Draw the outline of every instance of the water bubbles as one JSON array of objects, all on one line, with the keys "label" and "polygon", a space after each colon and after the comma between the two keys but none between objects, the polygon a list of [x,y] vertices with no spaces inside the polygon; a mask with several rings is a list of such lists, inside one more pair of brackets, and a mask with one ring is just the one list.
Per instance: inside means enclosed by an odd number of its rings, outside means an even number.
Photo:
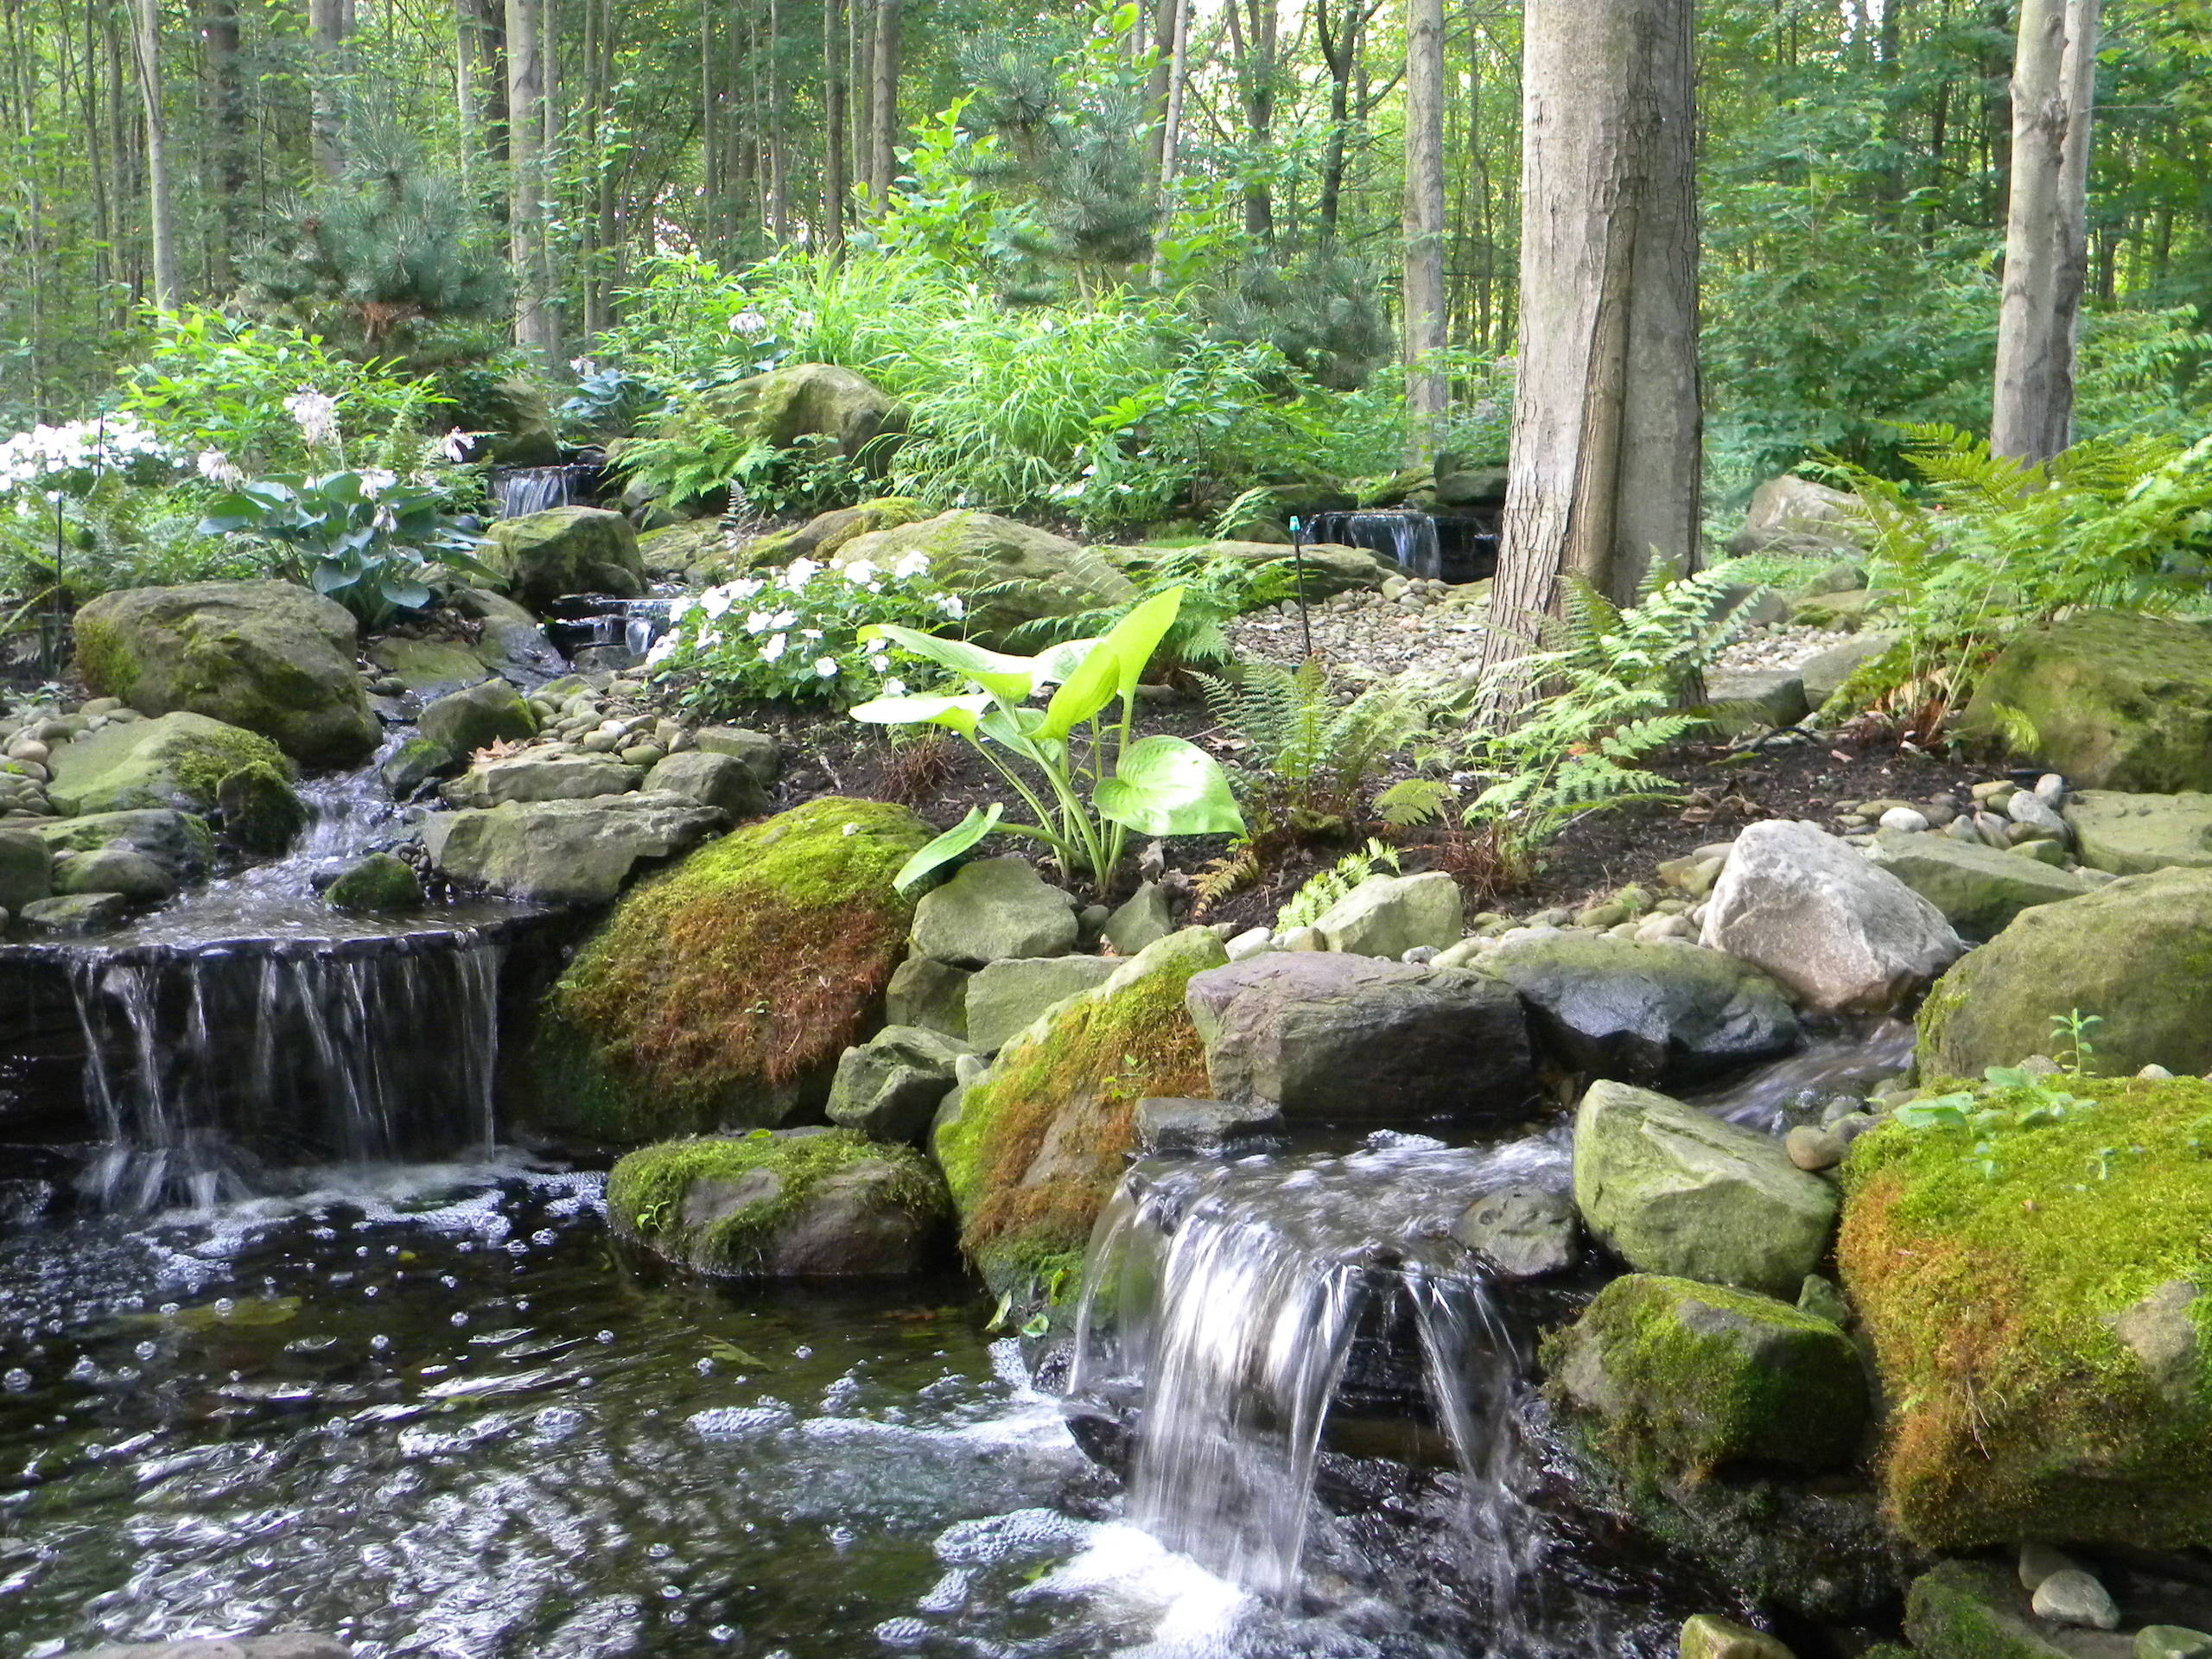
[{"label": "water bubbles", "polygon": [[649,1547],[646,1552],[648,1558],[654,1560],[665,1560],[674,1554],[674,1546],[665,1541],[657,1541]]},{"label": "water bubbles", "polygon": [[370,1338],[368,1345],[372,1352],[381,1353],[388,1351],[391,1344],[391,1339],[387,1334],[378,1333]]},{"label": "water bubbles", "polygon": [[857,1541],[858,1535],[853,1529],[839,1523],[825,1529],[825,1536],[832,1547],[842,1553]]},{"label": "water bubbles", "polygon": [[228,1318],[236,1311],[236,1302],[232,1298],[226,1297],[216,1300],[213,1308],[219,1317]]},{"label": "water bubbles", "polygon": [[664,1599],[672,1600],[680,1599],[683,1592],[681,1586],[673,1583],[662,1586],[659,1593]]},{"label": "water bubbles", "polygon": [[726,1624],[712,1626],[708,1633],[710,1639],[717,1643],[727,1643],[735,1640],[739,1633],[735,1628]]},{"label": "water bubbles", "polygon": [[595,1340],[601,1344],[612,1344],[616,1339],[616,1334],[612,1329],[602,1329],[596,1333]]},{"label": "water bubbles", "polygon": [[455,1275],[448,1274],[441,1275],[439,1282],[447,1288],[450,1289],[458,1287],[460,1281]]},{"label": "water bubbles", "polygon": [[716,1366],[711,1356],[702,1357],[695,1363],[694,1369],[702,1376],[711,1376],[714,1372]]},{"label": "water bubbles", "polygon": [[67,1374],[67,1380],[79,1382],[90,1382],[98,1377],[99,1371],[89,1355],[81,1355]]},{"label": "water bubbles", "polygon": [[136,1357],[142,1361],[151,1361],[158,1352],[158,1345],[150,1340],[142,1342],[136,1345],[133,1351]]},{"label": "water bubbles", "polygon": [[467,1325],[469,1322],[470,1316],[465,1312],[457,1312],[450,1316],[449,1324],[456,1328]]},{"label": "water bubbles", "polygon": [[20,1393],[27,1391],[33,1386],[34,1379],[30,1372],[17,1366],[0,1375],[0,1386],[11,1393]]},{"label": "water bubbles", "polygon": [[165,1318],[175,1317],[181,1310],[181,1304],[174,1301],[162,1303],[158,1310],[161,1315]]},{"label": "water bubbles", "polygon": [[373,1298],[378,1295],[380,1287],[372,1285],[364,1287],[362,1294],[365,1297]]},{"label": "water bubbles", "polygon": [[552,1229],[541,1229],[531,1234],[531,1242],[542,1246],[550,1246],[556,1243],[557,1236]]},{"label": "water bubbles", "polygon": [[508,1242],[504,1248],[510,1255],[519,1257],[528,1254],[529,1243],[522,1239],[515,1239]]}]

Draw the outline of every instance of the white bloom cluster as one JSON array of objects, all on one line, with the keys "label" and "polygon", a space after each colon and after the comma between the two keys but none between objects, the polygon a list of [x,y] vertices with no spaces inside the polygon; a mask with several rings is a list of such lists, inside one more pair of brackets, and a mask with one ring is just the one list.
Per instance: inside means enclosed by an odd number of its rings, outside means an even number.
[{"label": "white bloom cluster", "polygon": [[0,441],[0,496],[26,488],[39,488],[55,475],[118,466],[140,458],[175,462],[178,457],[149,430],[128,415],[117,415],[104,420],[73,421],[56,425],[40,424]]},{"label": "white bloom cluster", "polygon": [[304,388],[283,399],[283,406],[300,429],[303,442],[310,448],[335,447],[340,439],[336,398],[331,395]]}]

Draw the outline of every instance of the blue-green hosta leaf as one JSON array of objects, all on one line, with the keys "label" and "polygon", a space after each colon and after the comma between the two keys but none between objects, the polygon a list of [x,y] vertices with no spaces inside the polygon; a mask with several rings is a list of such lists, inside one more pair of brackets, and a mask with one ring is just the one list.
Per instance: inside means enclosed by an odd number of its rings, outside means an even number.
[{"label": "blue-green hosta leaf", "polygon": [[919,695],[880,697],[855,706],[849,712],[856,721],[889,725],[931,724],[944,727],[964,735],[972,734],[982,713],[990,708],[992,700],[987,692],[961,696]]},{"label": "blue-green hosta leaf", "polygon": [[862,641],[881,637],[977,684],[996,696],[1016,703],[1028,697],[1036,681],[1036,660],[991,652],[965,641],[946,639],[895,624],[874,624],[860,631]]},{"label": "blue-green hosta leaf", "polygon": [[1161,836],[1243,832],[1245,826],[1225,777],[1214,760],[1185,740],[1164,734],[1142,739],[1122,752],[1114,777],[1100,781],[1094,803],[1102,817],[1148,835]]},{"label": "blue-green hosta leaf", "polygon": [[894,876],[894,888],[904,894],[937,869],[967,852],[986,836],[1003,816],[1003,805],[995,802],[987,809],[971,809],[960,823],[936,837],[912,856]]}]

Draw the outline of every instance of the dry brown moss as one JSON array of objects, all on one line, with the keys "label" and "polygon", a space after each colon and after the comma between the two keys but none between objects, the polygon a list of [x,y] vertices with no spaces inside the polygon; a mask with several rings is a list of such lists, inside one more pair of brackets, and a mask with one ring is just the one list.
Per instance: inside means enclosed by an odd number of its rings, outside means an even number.
[{"label": "dry brown moss", "polygon": [[830,796],[746,828],[710,844],[627,895],[550,994],[546,1080],[578,1126],[612,1140],[638,1141],[679,1132],[780,1121],[804,1089],[862,1033],[904,949],[912,905],[892,889],[892,875],[931,836],[928,826],[904,808]]}]

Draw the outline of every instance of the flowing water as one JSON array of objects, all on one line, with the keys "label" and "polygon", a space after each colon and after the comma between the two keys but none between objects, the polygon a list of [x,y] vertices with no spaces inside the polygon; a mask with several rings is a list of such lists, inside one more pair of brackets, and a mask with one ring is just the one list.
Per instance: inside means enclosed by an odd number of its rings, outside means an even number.
[{"label": "flowing water", "polygon": [[569,464],[548,467],[495,468],[490,477],[489,490],[499,518],[517,518],[549,509],[589,501],[591,485],[600,469],[591,466]]},{"label": "flowing water", "polygon": [[1409,510],[1333,512],[1313,515],[1309,530],[1313,540],[1370,550],[1389,555],[1408,575],[1434,579],[1443,575],[1443,560],[1435,520],[1429,513]]}]

